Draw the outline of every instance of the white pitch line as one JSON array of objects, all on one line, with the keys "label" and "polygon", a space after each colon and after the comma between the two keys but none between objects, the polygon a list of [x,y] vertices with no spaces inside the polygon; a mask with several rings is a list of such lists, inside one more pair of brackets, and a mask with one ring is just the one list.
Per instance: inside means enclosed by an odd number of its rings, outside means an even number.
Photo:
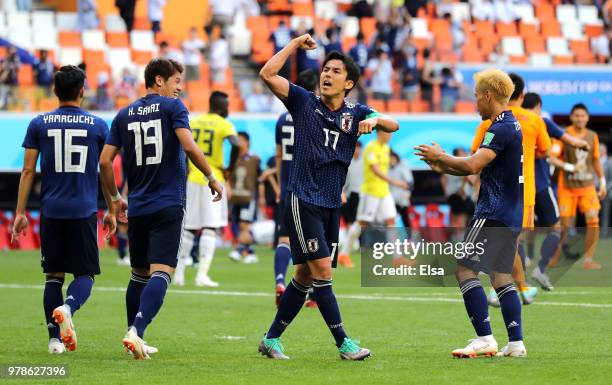
[{"label": "white pitch line", "polygon": [[[440,297],[425,297],[399,296],[395,295],[391,296],[387,295],[366,295],[338,294],[337,298],[343,299],[362,300],[396,301],[417,302],[434,302],[461,303],[464,301],[460,298]],[[251,297],[271,297],[273,293],[256,292],[205,290],[168,289],[168,293],[222,296]],[[538,301],[533,305],[542,306],[579,307],[590,308],[612,308],[612,304],[577,303],[569,302],[560,302]],[[4,284],[0,283],[0,289],[35,289],[40,290],[44,289],[44,285],[8,284]],[[94,290],[98,291],[115,292],[123,292],[127,289],[123,287],[100,287],[94,286]]]}]

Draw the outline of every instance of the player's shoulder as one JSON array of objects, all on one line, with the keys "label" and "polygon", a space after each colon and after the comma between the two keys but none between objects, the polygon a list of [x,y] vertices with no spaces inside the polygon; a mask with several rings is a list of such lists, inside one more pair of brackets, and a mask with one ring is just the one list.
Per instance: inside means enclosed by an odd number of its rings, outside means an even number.
[{"label": "player's shoulder", "polygon": [[493,120],[489,131],[494,131],[498,133],[502,133],[510,135],[516,133],[521,135],[522,127],[519,121],[513,113],[509,110],[503,112],[499,115]]}]

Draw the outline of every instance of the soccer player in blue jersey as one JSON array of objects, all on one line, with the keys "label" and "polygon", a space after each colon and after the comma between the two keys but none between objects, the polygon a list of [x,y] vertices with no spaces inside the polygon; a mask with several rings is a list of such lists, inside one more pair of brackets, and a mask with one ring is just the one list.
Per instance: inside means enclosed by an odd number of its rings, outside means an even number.
[{"label": "soccer player in blue jersey", "polygon": [[522,134],[520,125],[507,106],[514,89],[513,82],[504,71],[491,69],[475,73],[475,93],[478,110],[483,120],[490,119],[492,123],[485,135],[479,149],[470,157],[456,157],[445,153],[438,144],[427,145],[423,144],[416,147],[416,155],[429,164],[434,171],[462,176],[480,173],[481,185],[476,209],[464,239],[464,243],[475,245],[473,254],[457,260],[456,276],[463,296],[466,309],[477,335],[465,348],[453,350],[452,355],[458,357],[492,356],[498,354],[498,345],[492,334],[488,309],[487,297],[477,276],[480,270],[489,273],[492,285],[497,293],[510,342],[500,351],[499,355],[517,357],[527,356],[522,334],[521,305],[511,274],[523,216]]},{"label": "soccer player in blue jersey", "polygon": [[120,111],[114,119],[100,159],[101,176],[112,200],[121,199],[114,183],[112,163],[119,150],[123,147],[123,168],[129,187],[128,232],[132,274],[126,293],[128,329],[122,343],[133,355],[135,359],[149,358],[149,349],[142,340],[146,328],[161,308],[172,273],[177,263],[184,218],[186,175],[186,164],[185,153],[197,168],[206,176],[215,201],[221,200],[222,186],[214,177],[212,170],[191,134],[187,109],[179,99],[182,65],[172,59],[156,58],[148,63],[144,75],[147,94]]},{"label": "soccer player in blue jersey", "polygon": [[287,59],[298,49],[311,50],[318,48],[311,35],[306,34],[294,39],[266,63],[260,72],[260,77],[277,97],[285,104],[293,120],[294,128],[293,163],[286,188],[287,194],[284,211],[284,223],[287,227],[295,269],[293,279],[282,296],[275,319],[259,346],[259,352],[273,359],[289,359],[283,352],[280,336],[302,308],[309,288],[313,286],[313,296],[317,303],[320,311],[334,338],[342,359],[362,360],[370,356],[369,350],[360,347],[346,335],[337,302],[332,289],[332,266],[336,265],[339,230],[339,212],[341,204],[341,195],[347,172],[359,135],[372,132],[374,128],[390,132],[396,131],[399,127],[397,122],[376,112],[367,106],[345,102],[345,96],[359,81],[359,68],[349,56],[336,52],[331,53],[324,59],[319,84],[320,97],[282,78],[278,73]]},{"label": "soccer player in blue jersey", "polygon": [[[283,224],[285,199],[287,195],[287,187],[293,159],[293,149],[295,134],[295,129],[292,118],[289,112],[285,112],[277,119],[275,130],[276,152],[275,156],[277,175],[280,183],[280,200],[276,216],[276,223],[278,235],[278,243],[275,250],[274,261],[274,272],[276,285],[275,296],[277,308],[280,302],[280,299],[285,290],[285,278],[287,270],[292,258],[287,227]],[[300,73],[296,81],[296,85],[310,92],[315,92],[319,81],[317,71],[310,69]]]},{"label": "soccer player in blue jersey", "polygon": [[[13,232],[13,240],[17,240],[27,230],[28,222],[25,214],[26,206],[36,171],[36,166],[39,155],[42,180],[40,233],[41,239],[41,265],[46,276],[43,303],[49,336],[48,352],[54,354],[62,353],[67,349],[73,352],[77,347],[77,336],[73,322],[73,316],[85,303],[90,295],[94,282],[94,276],[100,274],[99,257],[97,238],[98,159],[108,132],[108,127],[104,120],[80,108],[84,95],[85,72],[74,66],[63,66],[54,74],[54,91],[59,101],[59,108],[37,116],[30,123],[23,144],[25,151],[24,164],[20,182]],[[74,274],[74,278],[67,290],[67,298],[63,301],[62,288],[66,273]],[[117,220],[110,220],[111,211],[105,218],[105,224],[113,223]],[[109,207],[113,205],[108,194],[104,196]],[[108,236],[112,235],[116,229],[114,224],[109,230]]]},{"label": "soccer player in blue jersey", "polygon": [[[560,242],[561,227],[559,219],[559,209],[556,197],[551,186],[550,167],[546,158],[536,158],[535,163],[536,191],[536,202],[535,207],[536,225],[547,229],[547,234],[541,245],[540,251],[541,255],[537,266],[532,271],[531,276],[545,290],[553,290],[553,286],[546,272],[548,264],[557,250]],[[568,146],[588,150],[589,145],[585,140],[575,137],[567,133],[547,117],[543,117],[549,136],[559,140]],[[526,93],[523,100],[522,107],[540,115],[542,111],[542,99],[537,93]],[[578,165],[565,163],[552,157],[548,160],[568,172],[577,171]],[[528,240],[528,257],[533,257],[534,240],[531,236]],[[566,245],[564,245],[566,254],[569,253]]]}]

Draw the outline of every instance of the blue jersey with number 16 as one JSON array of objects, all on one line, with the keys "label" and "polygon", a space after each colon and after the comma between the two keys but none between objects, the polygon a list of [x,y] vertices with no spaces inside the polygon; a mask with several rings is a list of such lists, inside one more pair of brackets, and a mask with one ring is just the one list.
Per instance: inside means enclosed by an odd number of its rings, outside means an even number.
[{"label": "blue jersey with number 16", "polygon": [[148,94],[121,110],[114,119],[106,143],[124,149],[122,160],[123,169],[127,178],[129,193],[128,198],[129,208],[127,213],[131,216],[139,216],[153,213],[170,206],[185,205],[186,163],[185,154],[174,130],[180,128],[189,128],[188,111],[180,99],[164,97],[157,94]]}]

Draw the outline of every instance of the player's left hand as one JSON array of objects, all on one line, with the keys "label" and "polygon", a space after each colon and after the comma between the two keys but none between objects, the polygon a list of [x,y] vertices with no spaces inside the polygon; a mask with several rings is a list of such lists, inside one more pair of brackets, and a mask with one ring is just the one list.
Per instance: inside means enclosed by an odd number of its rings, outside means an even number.
[{"label": "player's left hand", "polygon": [[607,195],[607,186],[603,185],[600,185],[599,188],[598,194],[600,199],[603,200]]},{"label": "player's left hand", "polygon": [[116,231],[117,227],[117,218],[112,212],[108,211],[104,214],[103,221],[103,229],[105,232],[105,238],[106,240],[110,240],[112,238]]},{"label": "player's left hand", "polygon": [[444,153],[440,145],[433,141],[432,140],[432,145],[421,144],[413,148],[416,150],[415,155],[420,157],[420,159],[430,164],[432,163],[436,163]]},{"label": "player's left hand", "polygon": [[343,191],[341,194],[341,201],[342,205],[346,204],[347,202],[347,197],[345,193]]},{"label": "player's left hand", "polygon": [[29,223],[27,218],[25,214],[16,214],[13,225],[11,241],[11,245],[15,241],[19,241],[20,235],[27,235],[27,230]]},{"label": "player's left hand", "polygon": [[378,118],[374,117],[375,118],[371,118],[360,121],[358,127],[358,135],[367,134],[371,133],[378,123]]},{"label": "player's left hand", "polygon": [[118,221],[118,222],[123,223],[128,223],[127,208],[128,210],[128,204],[123,198],[116,202],[115,201],[116,209],[115,214]]},{"label": "player's left hand", "polygon": [[209,188],[211,189],[211,193],[212,193],[214,197],[212,202],[216,202],[221,200],[223,193],[223,187],[222,185],[219,181],[215,180],[208,183]]}]

